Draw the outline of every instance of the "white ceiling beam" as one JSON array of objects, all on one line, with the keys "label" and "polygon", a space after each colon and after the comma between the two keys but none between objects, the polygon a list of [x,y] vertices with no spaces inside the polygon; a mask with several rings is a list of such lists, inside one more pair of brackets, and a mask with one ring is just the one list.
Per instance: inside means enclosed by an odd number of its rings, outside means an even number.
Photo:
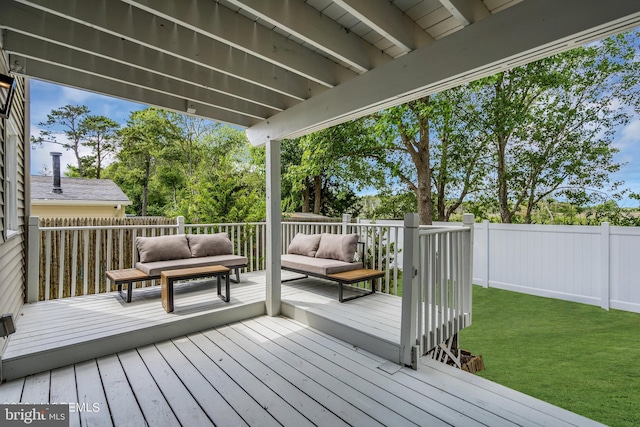
[{"label": "white ceiling beam", "polygon": [[134,43],[123,39],[30,7],[7,0],[0,0],[2,11],[0,15],[0,27],[48,41],[130,66],[155,73],[203,88],[280,111],[300,102],[292,98],[251,84],[210,69]]},{"label": "white ceiling beam", "polygon": [[295,137],[331,126],[455,86],[574,47],[576,42],[582,44],[618,32],[630,29],[640,24],[640,2],[624,0],[610,0],[606,2],[599,0],[536,0],[523,2],[431,44],[425,46],[280,113],[248,129],[247,134],[253,145],[263,145],[269,140]]},{"label": "white ceiling beam", "polygon": [[491,15],[491,13],[481,0],[439,0],[442,5],[465,27],[486,18]]},{"label": "white ceiling beam", "polygon": [[204,90],[192,85],[106,59],[41,40],[19,33],[7,31],[4,38],[4,50],[10,53],[60,66],[66,69],[72,69],[126,84],[143,88],[173,96],[181,97],[185,99],[261,120],[268,118],[278,112],[271,109],[208,90]]},{"label": "white ceiling beam", "polygon": [[[43,62],[14,55],[9,55],[12,73],[50,82],[139,103],[143,105],[148,105],[185,114],[188,103],[185,99],[165,94],[107,79],[101,77]],[[249,117],[194,102],[189,105],[197,110],[194,115],[237,126],[247,127],[259,121]]]},{"label": "white ceiling beam", "polygon": [[378,33],[399,47],[406,53],[434,41],[432,37],[399,9],[387,0],[334,0],[332,1]]},{"label": "white ceiling beam", "polygon": [[196,0],[176,2],[175,0],[122,0],[127,3],[233,47],[247,53],[328,87],[332,87],[357,75],[357,74],[334,62],[273,31],[262,25],[211,0]]},{"label": "white ceiling beam", "polygon": [[134,41],[139,44],[194,63],[300,100],[304,100],[326,89],[325,87],[246,53],[151,14],[138,8],[134,8],[120,1],[108,0],[16,0],[16,1],[111,34]]},{"label": "white ceiling beam", "polygon": [[365,72],[393,59],[361,38],[345,29],[339,24],[327,17],[322,15],[318,10],[300,0],[227,0],[228,2],[289,33],[339,60],[347,63],[361,73]]}]

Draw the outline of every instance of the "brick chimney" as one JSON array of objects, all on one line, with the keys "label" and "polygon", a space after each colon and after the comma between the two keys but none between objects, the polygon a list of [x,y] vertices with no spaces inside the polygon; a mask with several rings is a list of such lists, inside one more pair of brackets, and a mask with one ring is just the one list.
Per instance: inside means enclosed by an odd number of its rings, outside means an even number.
[{"label": "brick chimney", "polygon": [[52,192],[59,194],[64,193],[61,187],[60,166],[60,158],[62,154],[61,152],[50,152],[53,162],[53,188]]}]

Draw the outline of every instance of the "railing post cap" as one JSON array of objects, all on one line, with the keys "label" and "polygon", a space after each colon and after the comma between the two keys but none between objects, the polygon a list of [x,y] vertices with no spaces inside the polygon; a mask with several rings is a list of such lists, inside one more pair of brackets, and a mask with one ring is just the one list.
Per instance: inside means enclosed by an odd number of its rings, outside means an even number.
[{"label": "railing post cap", "polygon": [[419,215],[416,213],[406,213],[404,219],[404,225],[405,227],[414,228],[418,228],[420,224]]},{"label": "railing post cap", "polygon": [[470,213],[464,213],[462,217],[464,226],[465,225],[471,225],[475,223],[474,215]]},{"label": "railing post cap", "polygon": [[39,225],[39,217],[37,216],[30,216],[29,219],[29,226],[32,226]]}]

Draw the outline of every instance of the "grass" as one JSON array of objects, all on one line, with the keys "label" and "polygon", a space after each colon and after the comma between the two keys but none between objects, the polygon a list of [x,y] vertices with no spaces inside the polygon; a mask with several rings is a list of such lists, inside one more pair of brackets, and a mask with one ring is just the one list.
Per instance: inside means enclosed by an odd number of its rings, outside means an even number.
[{"label": "grass", "polygon": [[611,426],[640,426],[640,314],[614,310],[608,311],[593,306],[473,286],[473,324],[460,334],[460,346],[476,354],[482,354],[487,370],[477,373],[482,377]]}]

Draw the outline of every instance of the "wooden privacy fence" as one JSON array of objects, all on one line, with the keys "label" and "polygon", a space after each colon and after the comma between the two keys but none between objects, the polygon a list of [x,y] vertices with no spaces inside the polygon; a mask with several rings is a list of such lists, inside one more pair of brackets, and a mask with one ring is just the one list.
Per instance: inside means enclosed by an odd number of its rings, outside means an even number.
[{"label": "wooden privacy fence", "polygon": [[37,262],[39,274],[37,278],[38,300],[44,300],[91,294],[109,291],[105,275],[106,270],[127,268],[135,265],[137,254],[134,244],[136,236],[150,236],[175,234],[177,230],[176,219],[148,217],[150,218],[80,218],[42,219],[36,224],[30,223],[30,243],[37,237],[37,253],[30,252],[30,269]]}]

